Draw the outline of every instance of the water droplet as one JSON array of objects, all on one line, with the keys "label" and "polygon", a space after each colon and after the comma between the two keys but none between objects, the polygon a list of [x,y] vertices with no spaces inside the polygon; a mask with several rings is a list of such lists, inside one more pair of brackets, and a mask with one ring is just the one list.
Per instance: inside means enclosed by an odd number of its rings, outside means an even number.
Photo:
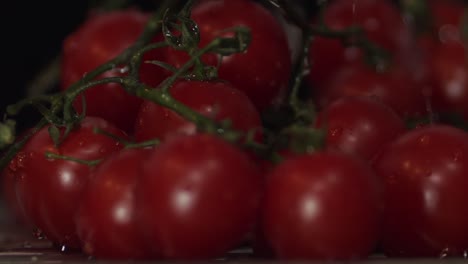
[{"label": "water droplet", "polygon": [[429,136],[426,135],[422,135],[424,136],[419,137],[417,141],[421,144],[427,144],[429,140]]},{"label": "water droplet", "polygon": [[464,250],[463,253],[463,257],[464,259],[468,259],[468,251],[466,250]]},{"label": "water droplet", "polygon": [[459,161],[463,154],[464,153],[460,150],[455,151],[452,155],[452,159],[454,162],[458,162]]},{"label": "water droplet", "polygon": [[450,252],[449,248],[444,248],[439,255],[439,258],[442,259],[447,258],[449,255],[449,250]]},{"label": "water droplet", "polygon": [[119,71],[121,74],[125,74],[129,72],[129,67],[127,66],[120,68]]},{"label": "water droplet", "polygon": [[33,230],[33,236],[38,239],[40,240],[45,239],[46,239],[46,237],[41,229],[37,228]]},{"label": "water droplet", "polygon": [[330,130],[330,133],[332,137],[337,137],[341,136],[343,132],[343,128],[339,127],[341,128],[334,128]]}]

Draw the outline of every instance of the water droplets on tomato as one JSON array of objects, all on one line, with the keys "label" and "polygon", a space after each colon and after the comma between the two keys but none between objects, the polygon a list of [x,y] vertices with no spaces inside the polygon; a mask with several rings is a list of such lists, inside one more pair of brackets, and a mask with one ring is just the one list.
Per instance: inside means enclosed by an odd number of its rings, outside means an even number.
[{"label": "water droplets on tomato", "polygon": [[330,130],[330,135],[333,137],[340,137],[343,133],[343,128],[341,127],[337,127],[339,128],[334,128]]}]

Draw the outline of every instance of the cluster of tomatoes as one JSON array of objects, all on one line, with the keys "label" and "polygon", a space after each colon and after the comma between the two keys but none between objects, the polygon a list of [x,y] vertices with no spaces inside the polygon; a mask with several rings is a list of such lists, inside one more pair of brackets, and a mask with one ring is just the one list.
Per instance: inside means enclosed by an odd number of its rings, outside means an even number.
[{"label": "cluster of tomatoes", "polygon": [[[218,37],[232,37],[232,28],[243,26],[249,29],[251,39],[245,51],[225,56],[208,52],[194,63],[202,69],[216,69],[217,79],[176,78],[162,99],[152,100],[138,95],[158,87],[186,64],[199,48],[181,50],[171,44],[147,50],[137,73],[144,89],[134,94],[123,88],[124,82],[97,83],[77,97],[73,105],[82,118],[71,130],[50,123],[24,132],[34,131],[3,169],[3,194],[12,213],[27,228],[36,229],[56,245],[79,250],[90,256],[103,259],[216,259],[239,247],[248,246],[255,256],[265,258],[341,260],[363,259],[379,253],[389,257],[467,257],[468,246],[468,136],[463,128],[468,116],[468,70],[465,63],[464,32],[464,3],[453,1],[402,1],[399,6],[388,0],[330,0],[321,13],[312,15],[306,26],[284,6],[289,1],[276,1],[286,13],[282,19],[264,3],[250,0],[205,0],[195,2],[189,13],[200,38],[197,47],[202,48]],[[135,8],[94,13],[62,43],[61,84],[63,94],[88,73],[119,55],[138,40],[151,18],[151,14]],[[125,77],[132,73],[126,65],[115,65],[96,79]],[[202,116],[218,123],[229,122],[215,131],[204,131],[197,122]],[[285,25],[302,29],[303,47],[289,37]],[[166,32],[153,37],[154,42],[169,42],[173,36]],[[235,140],[228,140],[223,130],[234,130],[242,135]],[[166,98],[173,98],[178,104],[164,104]],[[283,121],[274,123],[271,116]]]}]

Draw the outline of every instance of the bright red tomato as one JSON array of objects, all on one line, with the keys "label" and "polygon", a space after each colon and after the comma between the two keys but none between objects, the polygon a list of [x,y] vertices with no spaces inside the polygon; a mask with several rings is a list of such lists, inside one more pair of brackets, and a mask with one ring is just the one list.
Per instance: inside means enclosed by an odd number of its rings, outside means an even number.
[{"label": "bright red tomato", "polygon": [[126,134],[112,124],[100,118],[86,117],[78,127],[70,133],[58,148],[55,147],[46,127],[36,133],[18,153],[10,163],[7,169],[16,176],[16,189],[18,200],[28,219],[50,240],[58,245],[73,248],[79,248],[80,244],[75,229],[74,216],[83,191],[89,179],[89,174],[93,167],[74,161],[69,161],[61,159],[49,159],[44,155],[49,152],[82,160],[96,160],[101,159],[114,152],[122,149],[123,145],[110,137],[105,135],[94,132],[94,128],[98,128],[114,135],[125,138]]},{"label": "bright red tomato", "polygon": [[366,160],[371,160],[379,151],[384,146],[406,130],[404,121],[390,108],[379,101],[373,99],[368,97],[343,97],[334,101],[319,113],[315,127],[322,127],[327,130],[326,143],[326,147],[330,149],[335,149],[358,156]]},{"label": "bright red tomato", "polygon": [[[252,101],[260,112],[270,107],[276,102],[282,99],[287,88],[291,69],[291,57],[288,44],[287,37],[281,25],[270,11],[254,1],[246,0],[215,0],[213,1],[203,1],[199,3],[192,9],[191,18],[198,24],[201,36],[200,46],[204,46],[217,37],[226,36],[225,30],[237,26],[245,26],[250,29],[252,38],[248,50],[244,53],[223,57],[218,73],[220,78],[229,81],[244,92]],[[169,49],[167,55],[167,59],[170,64],[180,67],[188,58],[186,53]],[[204,57],[205,62],[214,66],[218,65],[218,57],[212,54]]]},{"label": "bright red tomato", "polygon": [[[65,90],[72,84],[82,78],[85,74],[115,57],[135,42],[142,32],[150,15],[134,9],[111,11],[107,13],[97,13],[90,15],[84,23],[67,37],[63,43],[61,67],[61,89]],[[86,111],[89,115],[102,117],[114,123],[119,127],[127,132],[132,132],[135,117],[141,102],[140,98],[129,94],[118,84],[105,84],[88,89],[84,94],[86,101]],[[168,75],[161,67],[143,62],[140,72],[141,81],[152,86],[156,86]],[[126,74],[127,69],[117,64],[114,69],[103,74],[99,78],[122,76]],[[154,50],[145,54],[144,60],[161,60],[160,50]],[[82,112],[82,100],[80,96],[74,104],[78,111]]]},{"label": "bright red tomato", "polygon": [[336,99],[345,96],[368,96],[379,100],[393,109],[402,118],[409,118],[426,116],[426,101],[429,99],[422,89],[426,88],[421,86],[413,78],[411,73],[395,66],[384,72],[377,72],[367,65],[360,63],[356,63],[343,68],[336,72],[332,81],[327,85],[315,91],[317,103],[320,107],[324,107]]},{"label": "bright red tomato", "polygon": [[144,166],[144,173],[136,188],[138,209],[141,219],[140,225],[148,243],[154,251],[169,259],[210,259],[223,256],[230,250],[241,243],[252,230],[257,218],[262,190],[262,175],[256,166],[243,151],[223,140],[212,135],[202,134],[176,137],[159,146],[150,155]]},{"label": "bright red tomato", "polygon": [[[262,137],[262,125],[260,115],[250,100],[243,92],[226,82],[217,81],[178,81],[170,89],[171,95],[177,100],[194,110],[204,115],[217,121],[228,119],[232,122],[232,127],[242,132],[256,131],[255,138],[260,141]],[[143,102],[137,117],[134,132],[135,139],[139,142],[156,138],[163,140],[178,134],[194,134],[197,130],[196,125],[188,121],[173,111],[165,107],[147,100]]]},{"label": "bright red tomato", "polygon": [[382,241],[381,245],[384,253],[390,257],[423,257],[464,256],[468,248],[468,197],[465,190],[468,185],[468,136],[466,132],[453,127],[438,125],[432,125],[419,128],[406,133],[387,146],[375,162],[374,167],[377,174],[385,183],[385,204]]},{"label": "bright red tomato", "polygon": [[152,256],[149,249],[143,240],[143,236],[136,221],[135,196],[134,190],[137,182],[142,173],[142,166],[147,156],[151,153],[152,149],[134,148],[136,149],[125,149],[107,157],[92,173],[90,181],[82,197],[76,219],[78,236],[82,242],[82,246],[85,253],[100,259],[131,260],[148,259]]},{"label": "bright red tomato", "polygon": [[302,260],[347,260],[367,257],[375,248],[380,237],[380,224],[381,202],[377,179],[367,163],[350,155],[339,152],[318,152],[310,155],[304,155],[285,160],[273,169],[268,179],[263,208],[263,218],[264,232],[276,255],[279,259]]},{"label": "bright red tomato", "polygon": [[[406,53],[409,48],[410,40],[410,33],[409,29],[405,24],[401,13],[391,1],[385,0],[361,0],[357,1],[341,0],[336,0],[328,2],[324,14],[324,21],[329,28],[337,30],[341,30],[351,26],[359,26],[363,28],[368,38],[376,44],[385,49],[395,56],[399,56]],[[311,66],[311,70],[308,76],[308,82],[314,89],[323,85],[334,76],[336,70],[348,63],[353,62],[362,58],[362,53],[357,47],[344,47],[339,40],[321,37],[317,37],[312,43],[310,48],[309,59]],[[314,17],[312,23],[317,24],[317,18]]]}]

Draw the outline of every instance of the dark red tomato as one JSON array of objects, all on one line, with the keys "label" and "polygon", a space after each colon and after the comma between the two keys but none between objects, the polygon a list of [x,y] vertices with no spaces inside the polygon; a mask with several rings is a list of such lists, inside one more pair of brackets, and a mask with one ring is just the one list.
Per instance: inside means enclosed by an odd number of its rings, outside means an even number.
[{"label": "dark red tomato", "polygon": [[401,68],[393,67],[386,71],[382,72],[377,72],[363,63],[356,63],[340,69],[327,86],[316,91],[316,97],[317,103],[320,107],[324,107],[336,99],[345,96],[368,96],[379,100],[393,109],[401,118],[420,117],[426,115],[426,101],[428,98],[419,82],[416,82],[411,73],[408,72]]},{"label": "dark red tomato", "polygon": [[253,229],[257,219],[263,184],[261,172],[244,152],[233,145],[213,135],[201,134],[176,137],[159,146],[149,157],[144,166],[144,174],[136,188],[138,209],[141,219],[140,225],[148,243],[156,252],[160,252],[166,259],[183,259],[187,260],[202,259],[210,259],[223,256],[230,250],[241,243]]},{"label": "dark red tomato", "polygon": [[82,198],[76,218],[78,236],[82,242],[83,251],[87,254],[100,259],[131,260],[148,259],[152,256],[144,240],[136,221],[135,203],[134,199],[135,195],[134,190],[137,182],[142,173],[142,166],[147,156],[151,153],[152,149],[136,148],[132,149],[125,149],[108,157],[92,172],[91,179]]},{"label": "dark red tomato", "polygon": [[430,62],[433,77],[435,81],[432,92],[432,100],[435,111],[445,113],[455,113],[459,114],[468,120],[468,68],[466,62],[466,52],[463,46],[456,44],[447,44],[445,45],[441,45],[434,53],[432,59]]},{"label": "dark red tomato", "polygon": [[434,30],[437,35],[439,42],[445,44],[456,43],[461,44],[462,40],[461,41],[460,27],[462,24],[462,20],[465,10],[465,5],[462,1],[452,0],[433,0],[428,2],[432,18]]},{"label": "dark red tomato", "polygon": [[[259,111],[265,110],[283,98],[288,85],[291,68],[291,57],[286,34],[278,20],[265,8],[254,1],[246,0],[214,0],[201,2],[192,9],[191,18],[198,24],[201,36],[200,46],[204,46],[217,37],[226,36],[226,29],[238,26],[247,26],[251,32],[251,42],[246,52],[223,57],[218,73],[220,78],[230,82],[243,91],[252,101]],[[179,67],[188,60],[187,54],[179,51],[168,50],[167,57],[168,62]],[[216,66],[219,58],[213,54],[204,57],[204,61],[208,64]]]},{"label": "dark red tomato", "polygon": [[1,185],[2,187],[2,195],[3,201],[6,207],[6,210],[11,221],[16,224],[30,228],[31,224],[29,220],[26,216],[23,209],[20,205],[17,198],[15,185],[16,181],[15,175],[10,169],[5,169],[1,175],[2,179]]},{"label": "dark red tomato", "polygon": [[[178,81],[170,88],[170,92],[173,97],[194,110],[208,117],[218,121],[229,119],[233,128],[243,132],[257,130],[255,138],[260,141],[262,137],[262,125],[260,115],[250,100],[243,92],[226,82],[204,81]],[[143,141],[156,138],[164,140],[172,136],[179,134],[194,134],[197,130],[196,125],[188,121],[172,110],[150,101],[144,101],[137,116],[134,132],[134,136],[137,141]]]},{"label": "dark red tomato", "polygon": [[365,162],[350,155],[339,152],[317,152],[313,154],[307,154],[283,161],[270,174],[265,193],[263,222],[265,234],[278,258],[293,260],[348,260],[367,257],[375,248],[380,237],[380,223],[381,203],[377,179],[370,167]]},{"label": "dark red tomato", "polygon": [[[385,49],[395,56],[406,53],[409,48],[410,40],[410,32],[408,27],[404,23],[401,13],[391,1],[385,0],[362,0],[358,1],[340,0],[335,0],[328,3],[324,12],[324,21],[329,28],[337,30],[341,30],[351,26],[359,26],[363,28],[368,38],[380,47]],[[337,69],[350,62],[360,60],[362,56],[362,52],[358,49],[354,47],[344,47],[340,40],[320,37],[318,37],[311,44],[309,56],[309,61],[311,64],[311,71],[307,78],[312,87],[324,85],[327,81],[331,79]],[[312,23],[317,25],[317,18],[314,17]]]},{"label": "dark red tomato", "polygon": [[321,128],[326,129],[327,133],[326,140],[326,147],[329,149],[334,149],[358,156],[366,160],[371,160],[378,152],[381,148],[406,130],[404,121],[390,108],[381,102],[368,97],[343,97],[334,101],[319,113],[315,126]]},{"label": "dark red tomato", "polygon": [[[135,9],[128,9],[90,15],[79,28],[68,36],[63,43],[61,67],[61,89],[66,90],[72,84],[79,80],[88,72],[114,58],[135,42],[142,32],[148,20],[149,15]],[[86,101],[86,111],[89,115],[102,117],[114,123],[119,127],[127,132],[131,132],[141,99],[128,93],[118,84],[108,84],[97,86],[89,89],[84,93]],[[141,81],[152,86],[156,86],[167,76],[165,71],[158,66],[143,62],[140,72]],[[127,74],[127,68],[117,65],[114,69],[102,74],[99,78],[122,76]],[[161,50],[153,50],[145,54],[144,60],[161,60]],[[82,98],[78,97],[74,105],[78,111],[82,112]]]},{"label": "dark red tomato", "polygon": [[465,191],[468,184],[468,135],[463,131],[453,127],[438,125],[432,125],[419,128],[408,132],[387,146],[374,164],[375,172],[385,181],[385,207],[383,229],[383,235],[381,245],[385,254],[394,257],[423,257],[464,256],[468,248],[468,198]]},{"label": "dark red tomato", "polygon": [[14,173],[16,180],[16,189],[19,203],[22,207],[26,215],[36,227],[40,229],[46,237],[54,243],[72,248],[79,248],[80,244],[75,229],[74,216],[83,191],[89,179],[92,167],[79,162],[60,159],[50,159],[45,156],[46,152],[51,152],[57,154],[82,160],[96,160],[104,158],[110,154],[121,149],[123,145],[110,137],[93,131],[95,127],[117,136],[125,138],[126,134],[105,120],[93,117],[86,117],[78,127],[70,133],[57,149],[49,135],[47,127],[42,129],[29,139],[26,145],[21,149],[10,163],[7,169]]}]

